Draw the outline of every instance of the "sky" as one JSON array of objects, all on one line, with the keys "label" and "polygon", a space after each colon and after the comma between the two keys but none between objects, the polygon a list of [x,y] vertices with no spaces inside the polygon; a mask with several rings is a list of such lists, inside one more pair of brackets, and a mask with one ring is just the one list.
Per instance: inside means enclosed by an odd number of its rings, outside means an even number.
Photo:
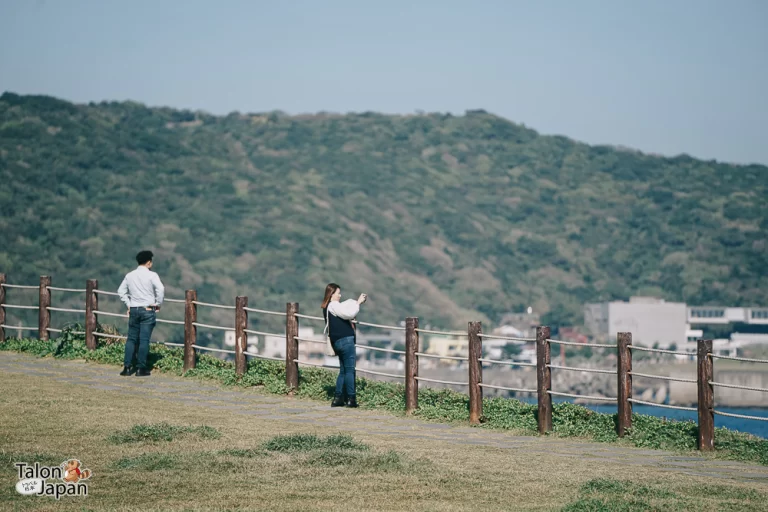
[{"label": "sky", "polygon": [[670,156],[686,153],[699,158],[738,163],[768,163],[768,0],[533,0],[527,1],[373,0],[249,0],[0,0],[0,91],[50,95],[80,103],[107,100],[135,100],[151,106],[171,106],[219,114],[280,110],[290,113],[371,111],[406,114],[418,111],[462,113],[471,109],[483,109],[546,134],[562,135],[591,144],[615,144]]}]

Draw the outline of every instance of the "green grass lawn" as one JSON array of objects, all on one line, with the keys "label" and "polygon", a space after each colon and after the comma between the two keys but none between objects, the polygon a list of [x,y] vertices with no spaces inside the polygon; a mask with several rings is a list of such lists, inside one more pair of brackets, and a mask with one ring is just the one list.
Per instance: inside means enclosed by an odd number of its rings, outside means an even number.
[{"label": "green grass lawn", "polygon": [[[651,467],[629,466],[610,461],[598,464],[589,457],[565,458],[554,454],[458,444],[431,438],[405,442],[399,435],[352,436],[311,425],[234,414],[148,397],[125,395],[78,385],[66,386],[55,379],[39,376],[1,373],[0,382],[0,510],[213,510],[238,509],[280,511],[313,510],[420,510],[443,511],[466,510],[768,510],[768,495],[756,484],[724,482],[676,473],[660,473]],[[91,472],[88,497],[63,497],[58,503],[51,498],[18,495],[14,489],[17,478],[14,461],[55,465],[76,456]]]}]

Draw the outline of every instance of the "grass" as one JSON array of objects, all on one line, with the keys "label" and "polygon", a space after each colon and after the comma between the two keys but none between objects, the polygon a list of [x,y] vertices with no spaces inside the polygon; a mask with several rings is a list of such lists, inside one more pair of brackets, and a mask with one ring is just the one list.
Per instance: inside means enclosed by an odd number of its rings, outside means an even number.
[{"label": "grass", "polygon": [[[690,421],[676,421],[647,415],[633,414],[633,428],[620,440],[616,433],[616,414],[599,413],[578,405],[567,403],[553,404],[553,431],[550,435],[582,438],[604,442],[629,444],[637,447],[685,452],[696,451],[697,423]],[[196,368],[183,373],[183,351],[179,348],[170,348],[160,345],[152,345],[149,358],[155,369],[173,374],[216,381],[224,385],[260,387],[271,393],[284,394],[290,391],[285,384],[285,368],[282,362],[253,359],[248,361],[247,372],[238,380],[232,363],[204,354],[198,356]],[[66,331],[56,340],[48,341],[11,339],[0,345],[0,350],[11,350],[68,359],[83,359],[107,364],[122,365],[124,345],[119,342],[101,343],[95,351],[87,351],[83,338]],[[537,407],[514,399],[496,397],[484,399],[483,408],[482,428],[509,430],[521,435],[535,435],[537,431]],[[419,392],[419,407],[415,415],[426,420],[445,422],[468,422],[468,395],[445,389],[421,388]],[[763,464],[768,466],[768,440],[723,428],[715,428],[715,457]],[[364,408],[383,409],[396,414],[404,414],[404,385],[358,378],[357,397]],[[300,368],[300,386],[294,393],[300,397],[318,400],[330,400],[335,384],[336,372],[320,368]]]},{"label": "grass", "polygon": [[317,450],[358,451],[368,451],[370,447],[362,443],[356,442],[350,435],[342,434],[333,435],[323,438],[313,434],[292,434],[290,435],[280,435],[275,437],[264,443],[263,448],[268,451],[277,452],[303,452]]},{"label": "grass", "polygon": [[[682,503],[677,510],[768,510],[767,494],[757,485],[726,481],[713,488],[712,479],[673,472],[660,474],[655,467],[633,465],[630,473],[622,462],[605,461],[598,464],[588,457],[567,458],[547,452],[545,443],[531,437],[532,452],[524,446],[507,449],[457,444],[427,437],[412,440],[399,434],[377,435],[328,432],[327,427],[237,414],[222,414],[217,410],[149,396],[121,394],[117,404],[114,391],[76,385],[63,386],[60,379],[0,371],[0,508],[7,510],[267,510],[271,511],[332,510],[454,511],[459,510],[557,510],[600,503],[618,504],[635,499],[652,505]],[[93,472],[87,498],[63,498],[59,501],[18,495],[13,488],[17,479],[12,462],[35,462],[56,465],[74,456]],[[588,482],[613,478],[623,472],[628,475],[619,488]],[[131,436],[132,442],[113,443],[112,437],[129,433],[145,433]],[[413,434],[429,434],[415,422]],[[651,489],[657,494],[648,498],[639,489]],[[209,430],[219,435],[198,435]]]},{"label": "grass", "polygon": [[645,485],[630,481],[607,478],[597,478],[589,481],[582,485],[579,498],[562,508],[563,512],[619,512],[674,511],[696,510],[743,511],[754,510],[762,495],[751,489],[741,489],[725,487],[718,485],[703,485],[684,486],[673,492],[667,487],[659,484]]},{"label": "grass", "polygon": [[196,435],[204,439],[218,439],[222,435],[215,429],[208,426],[185,426],[171,425],[167,423],[159,423],[157,424],[144,424],[134,425],[130,430],[115,432],[108,437],[108,441],[114,444],[119,444],[149,442],[170,441],[189,435]]}]

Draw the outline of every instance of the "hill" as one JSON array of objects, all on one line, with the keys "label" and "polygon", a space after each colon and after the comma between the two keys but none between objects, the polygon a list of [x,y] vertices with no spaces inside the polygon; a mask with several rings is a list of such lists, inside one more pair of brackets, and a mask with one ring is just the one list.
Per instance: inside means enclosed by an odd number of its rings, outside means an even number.
[{"label": "hill", "polygon": [[181,296],[185,288],[195,288],[206,301],[232,303],[236,294],[248,295],[252,306],[283,309],[286,301],[299,301],[304,312],[316,312],[325,283],[339,281],[347,295],[364,290],[371,296],[365,319],[392,322],[414,314],[435,326],[463,328],[468,320],[498,321],[502,314],[531,306],[553,325],[581,323],[581,303],[646,294],[697,304],[768,305],[768,206],[768,167],[740,166],[683,157],[665,158],[604,146],[590,146],[559,136],[547,136],[478,109],[459,116],[439,114],[390,116],[373,113],[288,116],[279,112],[220,116],[121,102],[79,105],[49,97],[4,93],[0,98],[0,266],[16,282],[35,282],[42,272],[55,275],[57,285],[81,285],[86,278],[99,278],[101,287],[115,289],[138,249],[152,248],[170,296]]}]

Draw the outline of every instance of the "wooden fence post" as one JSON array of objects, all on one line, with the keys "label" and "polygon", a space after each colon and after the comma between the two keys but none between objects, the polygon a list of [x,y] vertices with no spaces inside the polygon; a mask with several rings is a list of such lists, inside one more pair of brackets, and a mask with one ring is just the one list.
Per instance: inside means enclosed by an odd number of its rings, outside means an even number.
[{"label": "wooden fence post", "polygon": [[5,342],[6,339],[5,334],[5,328],[1,326],[5,325],[6,317],[4,303],[5,305],[5,287],[3,286],[7,281],[6,274],[0,272],[0,342]]},{"label": "wooden fence post", "polygon": [[299,328],[298,319],[296,315],[299,311],[299,303],[286,303],[286,385],[293,390],[298,388],[299,384],[299,369],[297,360],[299,356],[298,345],[298,340],[294,339],[299,335]]},{"label": "wooden fence post", "polygon": [[476,425],[480,423],[483,411],[483,391],[480,385],[482,382],[482,363],[480,360],[482,357],[482,339],[479,335],[482,331],[482,327],[481,322],[469,322],[468,326],[469,346],[468,356],[469,376],[469,412],[470,424]]},{"label": "wooden fence post", "polygon": [[86,298],[85,333],[86,347],[90,350],[95,350],[97,345],[95,333],[97,329],[97,320],[95,312],[98,310],[98,299],[95,290],[99,289],[97,280],[90,279],[86,281]]},{"label": "wooden fence post", "polygon": [[632,334],[628,332],[619,332],[617,335],[617,367],[618,381],[617,394],[618,418],[617,433],[619,437],[623,437],[628,429],[632,427],[632,402],[628,401],[632,398],[632,366],[631,351],[630,347],[632,338]]},{"label": "wooden fence post", "polygon": [[698,395],[698,440],[699,450],[704,451],[710,451],[714,450],[714,394],[713,387],[710,383],[713,379],[713,361],[711,357],[713,346],[712,340],[703,340],[699,339],[697,346],[697,373]]},{"label": "wooden fence post", "polygon": [[196,331],[197,327],[194,325],[197,321],[197,306],[195,303],[197,300],[196,290],[186,290],[185,295],[185,312],[184,329],[185,333],[184,344],[184,361],[183,370],[185,371],[196,368],[196,354],[194,345],[196,344]]},{"label": "wooden fence post", "polygon": [[551,363],[551,347],[548,340],[550,336],[550,328],[546,326],[539,326],[536,330],[537,368],[538,413],[538,429],[540,434],[547,432],[552,430],[552,398],[548,391],[551,390],[551,370],[549,366]]},{"label": "wooden fence post", "polygon": [[248,306],[248,298],[243,296],[237,296],[236,301],[235,326],[235,360],[236,374],[239,378],[245,373],[247,365],[246,361],[247,339],[247,335],[244,330],[247,328],[248,319],[247,312],[244,308]]},{"label": "wooden fence post", "polygon": [[38,339],[46,342],[49,338],[50,318],[50,310],[48,309],[51,305],[51,292],[48,288],[51,284],[51,276],[40,276],[39,289],[39,311],[38,334]]},{"label": "wooden fence post", "polygon": [[418,406],[418,382],[416,378],[418,375],[418,358],[417,354],[419,346],[419,334],[417,330],[419,326],[419,319],[416,317],[408,317],[406,320],[405,342],[406,346],[405,353],[405,384],[406,414],[409,415],[413,413]]}]

